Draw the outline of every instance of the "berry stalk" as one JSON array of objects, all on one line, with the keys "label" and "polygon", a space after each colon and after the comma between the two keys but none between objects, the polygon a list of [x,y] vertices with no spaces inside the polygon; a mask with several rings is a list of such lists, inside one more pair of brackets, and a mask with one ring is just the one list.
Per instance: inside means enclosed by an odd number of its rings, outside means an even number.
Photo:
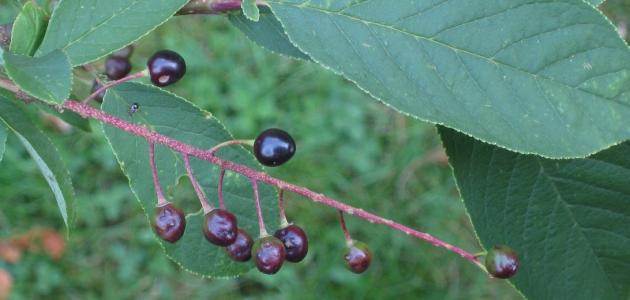
[{"label": "berry stalk", "polygon": [[98,96],[98,94],[112,87],[125,82],[135,79],[143,77],[147,75],[147,70],[144,70],[127,76],[117,80],[112,81],[104,85],[96,90],[91,94],[81,101],[82,103],[87,104],[93,99]]},{"label": "berry stalk", "polygon": [[213,207],[209,203],[206,196],[198,182],[193,174],[191,166],[189,160],[189,156],[186,154],[181,154],[184,161],[185,167],[187,174],[196,193],[199,201],[202,207],[205,214],[211,211]]},{"label": "berry stalk", "polygon": [[344,213],[343,211],[339,210],[339,214],[340,224],[342,228],[346,242],[346,243],[349,248],[352,244],[352,239],[350,234],[348,230],[345,222]]},{"label": "berry stalk", "polygon": [[155,161],[155,145],[153,142],[149,142],[149,159],[152,175],[154,186],[157,196],[158,201],[157,206],[159,207],[168,204],[168,202],[164,196],[159,180],[158,173]]},{"label": "berry stalk", "polygon": [[221,168],[219,176],[218,188],[218,192],[219,204],[221,209],[225,209],[225,205],[223,193],[223,186],[224,182],[225,170],[224,168]]},{"label": "berry stalk", "polygon": [[250,178],[250,179],[254,193],[255,199],[256,208],[258,220],[260,233],[260,237],[264,237],[269,235],[266,229],[266,228],[263,217],[262,212],[260,201],[260,198],[258,189],[258,185],[256,180],[252,178]]},{"label": "berry stalk", "polygon": [[280,189],[279,192],[278,201],[278,205],[280,221],[280,226],[281,228],[285,227],[289,225],[288,221],[286,217],[284,201],[284,190]]},{"label": "berry stalk", "polygon": [[213,155],[219,150],[224,147],[232,145],[246,145],[253,146],[254,140],[245,140],[240,139],[236,140],[230,140],[216,145],[207,151],[211,154]]}]

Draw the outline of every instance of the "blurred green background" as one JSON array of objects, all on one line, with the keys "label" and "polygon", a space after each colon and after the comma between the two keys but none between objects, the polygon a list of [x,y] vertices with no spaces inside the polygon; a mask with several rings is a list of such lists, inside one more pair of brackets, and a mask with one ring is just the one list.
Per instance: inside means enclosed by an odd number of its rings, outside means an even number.
[{"label": "blurred green background", "polygon": [[[293,160],[284,167],[269,170],[272,175],[307,187],[437,236],[470,251],[477,251],[479,247],[448,167],[443,164],[439,139],[433,126],[403,116],[375,101],[344,79],[313,64],[274,55],[250,42],[223,17],[189,16],[175,18],[138,42],[132,59],[135,71],[142,69],[147,57],[159,48],[175,49],[187,59],[188,71],[184,79],[169,89],[215,114],[237,138],[252,138],[262,129],[273,126],[283,128],[294,135],[299,150]],[[350,217],[347,221],[354,238],[368,243],[375,254],[371,268],[363,275],[352,274],[344,268],[341,256],[344,242],[335,211],[291,194],[287,196],[289,219],[301,225],[309,234],[310,250],[305,262],[287,265],[275,276],[263,275],[254,270],[236,279],[206,279],[187,273],[163,255],[144,216],[114,158],[97,123],[92,123],[93,132],[89,134],[76,130],[65,133],[49,125],[45,128],[59,148],[67,163],[75,185],[78,217],[61,259],[54,260],[39,252],[25,252],[18,263],[0,262],[0,266],[12,275],[14,283],[10,299],[174,299],[236,299],[520,299],[519,294],[505,281],[490,279],[473,265],[455,255],[381,226]],[[64,227],[50,190],[33,162],[15,137],[10,135],[4,160],[0,163],[0,239],[8,239],[36,227],[48,227],[63,233]],[[7,23],[16,14],[17,0],[0,0],[0,23]],[[617,21],[628,21],[627,4],[620,0],[606,4]],[[76,80],[84,88],[92,83]]]}]

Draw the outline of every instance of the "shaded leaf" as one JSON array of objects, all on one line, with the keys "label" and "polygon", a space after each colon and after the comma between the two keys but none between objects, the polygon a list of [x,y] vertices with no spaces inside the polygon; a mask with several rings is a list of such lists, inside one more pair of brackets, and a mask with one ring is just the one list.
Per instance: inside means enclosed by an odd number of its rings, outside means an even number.
[{"label": "shaded leaf", "polygon": [[5,151],[7,135],[8,135],[8,131],[6,127],[3,123],[0,123],[0,162],[2,161],[3,155]]},{"label": "shaded leaf", "polygon": [[511,152],[473,139],[443,126],[440,131],[460,192],[479,238],[486,249],[498,244],[506,244],[517,251],[521,260],[520,270],[511,281],[529,299],[627,299],[630,295],[630,225],[630,186],[627,181],[630,176],[630,142],[623,143],[585,159],[554,160]]},{"label": "shaded leaf", "polygon": [[11,98],[3,94],[0,94],[0,119],[7,127],[13,131],[31,156],[37,165],[52,191],[63,219],[68,229],[73,219],[74,192],[70,175],[55,146],[41,130],[36,127],[24,109],[17,104],[17,100]]},{"label": "shaded leaf", "polygon": [[25,3],[15,20],[12,29],[10,49],[13,53],[23,55],[32,56],[35,52],[43,39],[47,23],[45,10],[37,5],[35,2],[30,1]]},{"label": "shaded leaf", "polygon": [[58,49],[63,49],[68,56],[73,66],[85,64],[104,56],[133,42],[163,23],[185,4],[188,0],[110,0],[106,1],[92,0],[62,0],[53,12],[44,40],[37,55],[44,55]]},{"label": "shaded leaf", "polygon": [[[142,124],[155,131],[200,148],[205,149],[232,138],[222,125],[208,112],[201,110],[188,101],[155,87],[134,83],[125,83],[107,92],[103,105],[105,111],[122,119],[138,124]],[[212,245],[206,241],[201,231],[203,218],[197,198],[182,198],[179,194],[171,196],[169,200],[179,207],[189,207],[185,233],[181,240],[174,244],[168,243],[158,239],[165,250],[167,255],[184,268],[192,272],[214,277],[234,276],[243,273],[252,268],[251,264],[236,263],[228,258],[223,248]],[[124,132],[116,128],[104,125],[104,130],[124,173],[128,178],[133,191],[148,217],[151,221],[155,212],[156,198],[148,158],[148,143],[143,139]],[[228,171],[225,178],[224,194],[227,208],[237,216],[239,228],[245,228],[254,238],[258,232],[252,188],[247,178]],[[180,154],[160,145],[156,145],[156,161],[162,186],[165,191],[174,191],[177,184],[185,172]],[[191,157],[191,163],[194,173],[213,205],[217,207],[217,185],[219,169],[212,164]],[[278,224],[276,211],[277,197],[273,189],[265,185],[260,185],[264,213],[269,230],[274,230]],[[252,155],[240,147],[230,147],[219,151],[219,156],[260,170]],[[129,109],[134,102],[140,106],[137,112],[130,114]]]},{"label": "shaded leaf", "polygon": [[8,75],[21,89],[33,97],[53,103],[61,103],[69,96],[72,85],[72,78],[71,67],[67,57],[63,52],[56,50],[42,57],[32,57],[13,54],[9,52],[4,52],[5,67]]},{"label": "shaded leaf", "polygon": [[520,0],[506,1],[473,0],[391,1],[384,0],[332,1],[269,0],[273,12],[283,25],[290,39],[311,58],[324,66],[342,74],[373,95],[405,114],[460,130],[482,140],[524,153],[535,153],[549,157],[583,157],[630,138],[630,89],[630,51],[611,24],[597,9],[581,0],[549,1]]}]

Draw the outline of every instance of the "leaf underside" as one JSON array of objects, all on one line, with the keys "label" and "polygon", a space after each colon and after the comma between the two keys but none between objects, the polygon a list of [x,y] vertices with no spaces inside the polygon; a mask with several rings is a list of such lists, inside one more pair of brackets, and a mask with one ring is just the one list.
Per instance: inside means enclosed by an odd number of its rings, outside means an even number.
[{"label": "leaf underside", "polygon": [[523,0],[504,1],[494,0],[472,0],[391,1],[387,0],[327,1],[269,0],[273,12],[283,25],[291,41],[315,61],[343,75],[374,96],[402,112],[434,123],[443,124],[481,139],[521,153],[534,153],[549,157],[583,157],[630,138],[630,127],[626,124],[630,116],[630,50],[607,19],[594,7],[580,0],[547,1]]},{"label": "leaf underside", "polygon": [[630,295],[630,188],[627,181],[630,177],[630,142],[618,145],[585,159],[554,160],[511,152],[473,139],[442,126],[439,131],[448,154],[460,192],[479,238],[486,249],[498,244],[505,244],[515,249],[521,258],[521,267],[516,276],[511,280],[526,297],[532,299],[628,299]]},{"label": "leaf underside", "polygon": [[[102,108],[108,113],[136,124],[142,124],[153,130],[199,148],[206,149],[233,138],[210,113],[201,110],[185,100],[155,87],[134,83],[126,83],[108,91]],[[200,207],[196,198],[182,199],[175,194],[169,200],[177,206],[196,207],[195,211],[188,211],[186,230],[181,240],[174,244],[159,241],[164,248],[167,255],[184,268],[195,273],[213,277],[229,277],[241,274],[254,267],[251,263],[235,263],[225,255],[223,248],[212,245],[206,241],[202,233],[203,213],[194,214]],[[154,214],[156,199],[148,158],[148,143],[143,139],[104,124],[104,131],[124,173],[128,178],[133,191],[150,220]],[[225,179],[224,194],[227,208],[237,216],[239,228],[245,228],[254,239],[257,235],[258,229],[252,189],[248,179],[227,170]],[[186,174],[180,154],[160,145],[156,145],[156,161],[162,186],[165,191],[172,191],[180,178]],[[217,187],[219,168],[207,162],[191,157],[191,164],[195,175],[212,204],[217,207]],[[264,214],[269,231],[278,225],[276,213],[277,197],[273,188],[265,185],[259,185]],[[218,156],[256,169],[260,169],[250,153],[239,147],[230,147],[219,151]],[[130,115],[129,108],[134,103],[139,104],[139,111]]]}]

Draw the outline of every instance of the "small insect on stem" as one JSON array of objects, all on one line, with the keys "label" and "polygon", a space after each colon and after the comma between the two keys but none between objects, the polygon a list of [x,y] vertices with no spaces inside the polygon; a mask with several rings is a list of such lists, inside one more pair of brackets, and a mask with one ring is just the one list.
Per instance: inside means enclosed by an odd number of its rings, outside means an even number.
[{"label": "small insect on stem", "polygon": [[129,115],[130,117],[140,109],[138,108],[140,108],[138,103],[134,103],[130,106],[129,111]]}]

